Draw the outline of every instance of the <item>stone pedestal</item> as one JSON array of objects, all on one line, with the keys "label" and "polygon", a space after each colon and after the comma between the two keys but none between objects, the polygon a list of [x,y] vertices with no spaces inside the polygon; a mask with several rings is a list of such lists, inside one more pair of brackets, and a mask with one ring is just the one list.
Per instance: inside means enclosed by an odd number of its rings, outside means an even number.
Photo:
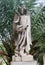
[{"label": "stone pedestal", "polygon": [[25,55],[25,53],[22,57],[16,56],[18,57],[13,56],[12,59],[12,63],[11,61],[10,65],[37,65],[37,61],[34,60],[32,55]]},{"label": "stone pedestal", "polygon": [[2,65],[2,63],[3,59],[0,59],[0,65]]},{"label": "stone pedestal", "polygon": [[11,62],[11,65],[37,65],[37,62],[35,61],[32,61],[28,62]]},{"label": "stone pedestal", "polygon": [[44,65],[45,65],[45,53],[43,57]]},{"label": "stone pedestal", "polygon": [[20,56],[15,57],[17,56],[13,55],[15,56],[12,56],[12,61],[15,62],[22,62],[20,61],[25,62],[29,62],[34,60],[32,55],[28,55],[24,54],[20,57]]}]

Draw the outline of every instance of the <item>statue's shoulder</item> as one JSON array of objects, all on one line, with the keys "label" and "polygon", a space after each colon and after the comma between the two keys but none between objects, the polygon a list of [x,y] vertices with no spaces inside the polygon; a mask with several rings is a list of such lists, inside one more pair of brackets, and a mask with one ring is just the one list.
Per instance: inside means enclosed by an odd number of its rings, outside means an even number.
[{"label": "statue's shoulder", "polygon": [[15,21],[20,17],[15,13],[14,18]]},{"label": "statue's shoulder", "polygon": [[14,21],[12,22],[17,23],[19,22],[19,17],[15,12],[14,19]]}]

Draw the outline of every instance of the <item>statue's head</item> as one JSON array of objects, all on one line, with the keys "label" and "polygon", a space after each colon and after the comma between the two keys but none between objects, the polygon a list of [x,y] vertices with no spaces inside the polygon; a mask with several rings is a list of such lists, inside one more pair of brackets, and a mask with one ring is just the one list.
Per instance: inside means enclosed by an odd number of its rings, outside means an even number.
[{"label": "statue's head", "polygon": [[27,10],[25,6],[26,5],[20,4],[18,8],[18,12],[22,15],[26,15],[27,14]]}]

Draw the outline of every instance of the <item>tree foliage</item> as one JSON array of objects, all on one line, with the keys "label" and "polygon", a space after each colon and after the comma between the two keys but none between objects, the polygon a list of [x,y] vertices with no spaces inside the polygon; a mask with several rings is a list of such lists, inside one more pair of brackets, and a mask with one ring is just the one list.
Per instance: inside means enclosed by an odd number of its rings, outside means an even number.
[{"label": "tree foliage", "polygon": [[6,31],[10,33],[11,31],[12,33],[12,27],[13,15],[14,15],[13,12],[14,14],[13,9],[13,0],[0,0],[0,34],[3,36],[5,36],[6,32],[5,34]]}]

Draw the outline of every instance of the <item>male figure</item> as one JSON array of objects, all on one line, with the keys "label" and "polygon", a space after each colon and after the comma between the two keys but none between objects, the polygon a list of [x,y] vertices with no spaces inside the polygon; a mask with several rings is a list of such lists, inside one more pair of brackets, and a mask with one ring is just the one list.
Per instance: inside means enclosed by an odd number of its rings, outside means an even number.
[{"label": "male figure", "polygon": [[20,5],[18,9],[18,13],[19,11],[20,16],[16,17],[18,18],[16,20],[14,16],[14,22],[13,20],[14,26],[13,24],[14,28],[13,26],[15,33],[18,35],[16,36],[15,37],[15,43],[16,47],[15,51],[17,51],[21,54],[20,55],[26,54],[25,53],[29,54],[30,46],[31,43],[32,45],[31,40],[31,35],[30,31],[31,33],[31,28],[30,23],[31,25],[30,20],[30,16],[31,15],[27,14],[27,11],[25,7],[26,6]]}]

